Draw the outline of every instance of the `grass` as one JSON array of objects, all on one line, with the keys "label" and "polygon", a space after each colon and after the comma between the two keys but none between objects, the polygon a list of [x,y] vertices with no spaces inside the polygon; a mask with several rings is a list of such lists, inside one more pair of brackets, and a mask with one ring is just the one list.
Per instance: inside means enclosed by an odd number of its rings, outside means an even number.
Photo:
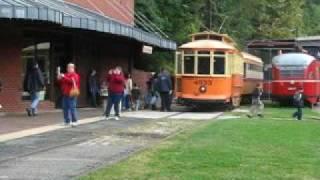
[{"label": "grass", "polygon": [[170,179],[200,179],[243,179],[247,180],[254,179],[268,179],[272,180],[277,179],[304,179],[309,180],[320,179],[320,121],[309,119],[313,116],[318,116],[320,115],[307,109],[305,111],[306,117],[304,121],[294,121],[289,119],[293,109],[287,108],[282,108],[268,107],[266,110],[266,117],[262,119],[252,120],[243,117],[239,119],[214,122],[208,123],[187,131],[173,138],[168,140],[153,148],[138,154],[124,161],[109,167],[101,169],[86,176],[79,178],[84,180],[91,179],[157,179],[165,180]]}]

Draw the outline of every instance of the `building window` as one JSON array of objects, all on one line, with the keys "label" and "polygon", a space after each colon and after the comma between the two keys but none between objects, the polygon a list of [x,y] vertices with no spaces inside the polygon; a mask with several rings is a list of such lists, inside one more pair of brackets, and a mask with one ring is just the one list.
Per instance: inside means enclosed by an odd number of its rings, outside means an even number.
[{"label": "building window", "polygon": [[[25,42],[25,46],[22,50],[22,59],[23,71],[22,77],[23,81],[22,83],[23,85],[24,81],[28,69],[32,67],[32,64],[37,63],[39,67],[43,74],[45,82],[46,90],[51,89],[49,88],[50,84],[50,46],[51,46],[50,42],[34,43],[35,42],[29,40]],[[22,99],[26,100],[30,99],[30,95],[26,92],[23,92],[22,97]],[[42,92],[41,95],[43,99],[48,99],[48,93],[46,92]]]},{"label": "building window", "polygon": [[184,74],[194,74],[195,61],[195,57],[193,56],[185,56],[184,59]]},{"label": "building window", "polygon": [[206,56],[208,57],[198,57],[198,74],[201,75],[209,75],[210,73],[210,56]]}]

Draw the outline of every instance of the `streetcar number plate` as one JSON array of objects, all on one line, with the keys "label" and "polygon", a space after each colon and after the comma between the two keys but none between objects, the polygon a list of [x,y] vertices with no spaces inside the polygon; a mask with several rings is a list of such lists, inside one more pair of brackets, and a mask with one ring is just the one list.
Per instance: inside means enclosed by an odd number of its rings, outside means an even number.
[{"label": "streetcar number plate", "polygon": [[206,80],[198,80],[194,82],[196,85],[201,85],[212,86],[212,81]]},{"label": "streetcar number plate", "polygon": [[292,91],[297,89],[294,87],[290,87],[289,86],[288,90]]}]

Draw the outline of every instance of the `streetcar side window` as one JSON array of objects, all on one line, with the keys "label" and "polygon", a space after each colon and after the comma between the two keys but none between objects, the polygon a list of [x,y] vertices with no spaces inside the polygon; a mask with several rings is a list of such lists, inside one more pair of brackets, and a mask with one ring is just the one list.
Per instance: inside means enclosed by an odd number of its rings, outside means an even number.
[{"label": "streetcar side window", "polygon": [[243,64],[244,68],[244,76],[246,79],[247,75],[247,65],[249,64],[245,63]]},{"label": "streetcar side window", "polygon": [[198,74],[201,75],[209,75],[210,73],[210,56],[204,56],[202,57],[198,57]]},{"label": "streetcar side window", "polygon": [[184,59],[184,74],[194,74],[195,61],[195,57],[193,56],[185,56]]}]

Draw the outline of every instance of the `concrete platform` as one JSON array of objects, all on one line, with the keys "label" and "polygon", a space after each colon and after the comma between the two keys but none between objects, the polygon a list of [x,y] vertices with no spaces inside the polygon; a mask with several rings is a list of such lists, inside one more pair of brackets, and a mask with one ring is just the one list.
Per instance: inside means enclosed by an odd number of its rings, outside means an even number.
[{"label": "concrete platform", "polygon": [[207,113],[199,113],[195,112],[189,113],[191,112],[187,112],[183,113],[180,113],[180,114],[169,117],[171,119],[180,119],[197,120],[208,120],[216,118],[222,114],[221,112]]}]

